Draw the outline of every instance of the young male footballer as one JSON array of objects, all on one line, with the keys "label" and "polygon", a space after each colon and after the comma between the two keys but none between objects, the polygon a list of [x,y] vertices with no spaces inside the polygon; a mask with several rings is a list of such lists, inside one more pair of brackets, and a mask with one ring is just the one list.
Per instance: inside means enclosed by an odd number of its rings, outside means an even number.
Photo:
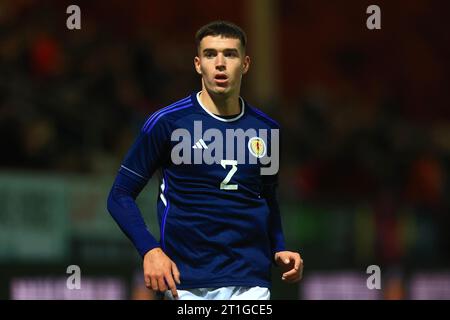
[{"label": "young male footballer", "polygon": [[[108,198],[108,210],[143,258],[144,281],[147,287],[164,294],[166,299],[239,299],[262,300],[270,299],[272,262],[281,268],[283,280],[290,283],[297,282],[302,278],[303,262],[298,252],[286,251],[276,193],[278,174],[279,142],[279,124],[240,97],[241,80],[250,68],[250,58],[246,54],[246,35],[240,27],[225,21],[214,21],[200,28],[196,34],[197,55],[194,59],[195,70],[201,77],[202,89],[152,114],[143,125],[139,135],[122,162]],[[135,200],[148,181],[158,171],[161,184],[157,205],[160,233],[159,241],[148,231]]]}]

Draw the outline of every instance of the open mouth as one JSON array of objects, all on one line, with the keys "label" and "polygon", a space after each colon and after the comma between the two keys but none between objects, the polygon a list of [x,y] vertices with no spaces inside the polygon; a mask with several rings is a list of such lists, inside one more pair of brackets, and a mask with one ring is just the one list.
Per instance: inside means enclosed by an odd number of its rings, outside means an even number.
[{"label": "open mouth", "polygon": [[214,78],[216,82],[216,83],[223,84],[227,83],[228,81],[228,76],[224,74],[217,74]]},{"label": "open mouth", "polygon": [[227,75],[225,74],[217,74],[215,77],[215,79],[224,80],[224,79],[228,79]]}]

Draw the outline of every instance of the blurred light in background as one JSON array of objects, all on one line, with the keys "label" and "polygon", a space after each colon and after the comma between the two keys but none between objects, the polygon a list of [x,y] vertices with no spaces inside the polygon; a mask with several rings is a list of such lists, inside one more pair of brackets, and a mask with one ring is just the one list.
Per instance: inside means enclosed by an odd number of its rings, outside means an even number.
[{"label": "blurred light in background", "polygon": [[447,271],[445,272],[431,274],[425,273],[421,273],[415,274],[412,278],[410,282],[410,298],[420,300],[424,299],[445,300],[450,300],[450,272]]},{"label": "blurred light in background", "polygon": [[15,278],[11,280],[10,288],[10,298],[14,300],[123,300],[127,298],[127,289],[125,283],[119,279],[109,278],[83,278],[81,288],[69,290],[66,286],[67,279],[63,278],[43,277],[37,277],[35,278]]},{"label": "blurred light in background", "polygon": [[351,271],[335,271],[331,272],[314,272],[305,277],[304,281],[300,287],[299,297],[308,300],[376,300],[383,299],[396,300],[401,299],[424,300],[450,300],[450,272],[419,272],[412,274],[408,277],[404,277],[399,275],[392,275],[382,276],[382,286],[380,290],[376,289],[368,289],[366,285],[367,277],[359,272]]},{"label": "blurred light in background", "polygon": [[366,286],[366,278],[361,274],[353,272],[335,272],[331,273],[313,273],[308,275],[305,279],[301,287],[301,296],[307,300],[372,300],[379,299],[381,295],[378,290],[369,290]]}]

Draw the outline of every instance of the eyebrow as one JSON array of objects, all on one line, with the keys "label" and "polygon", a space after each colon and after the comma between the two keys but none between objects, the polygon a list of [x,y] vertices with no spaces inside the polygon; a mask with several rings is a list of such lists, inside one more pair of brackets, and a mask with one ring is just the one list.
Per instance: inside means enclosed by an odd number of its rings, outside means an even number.
[{"label": "eyebrow", "polygon": [[[239,54],[239,53],[238,49],[234,48],[227,48],[222,50],[224,52],[233,52]],[[203,53],[217,52],[218,51],[217,49],[209,48],[205,48],[204,50],[203,48]]]}]

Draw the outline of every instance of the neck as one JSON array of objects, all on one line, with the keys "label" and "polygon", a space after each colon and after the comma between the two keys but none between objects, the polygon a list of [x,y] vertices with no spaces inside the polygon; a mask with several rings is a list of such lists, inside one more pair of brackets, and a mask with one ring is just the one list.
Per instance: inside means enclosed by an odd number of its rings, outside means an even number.
[{"label": "neck", "polygon": [[217,96],[211,95],[204,87],[200,94],[199,98],[204,107],[209,111],[214,114],[221,116],[227,116],[239,114],[241,111],[240,103],[238,94],[227,96]]}]

